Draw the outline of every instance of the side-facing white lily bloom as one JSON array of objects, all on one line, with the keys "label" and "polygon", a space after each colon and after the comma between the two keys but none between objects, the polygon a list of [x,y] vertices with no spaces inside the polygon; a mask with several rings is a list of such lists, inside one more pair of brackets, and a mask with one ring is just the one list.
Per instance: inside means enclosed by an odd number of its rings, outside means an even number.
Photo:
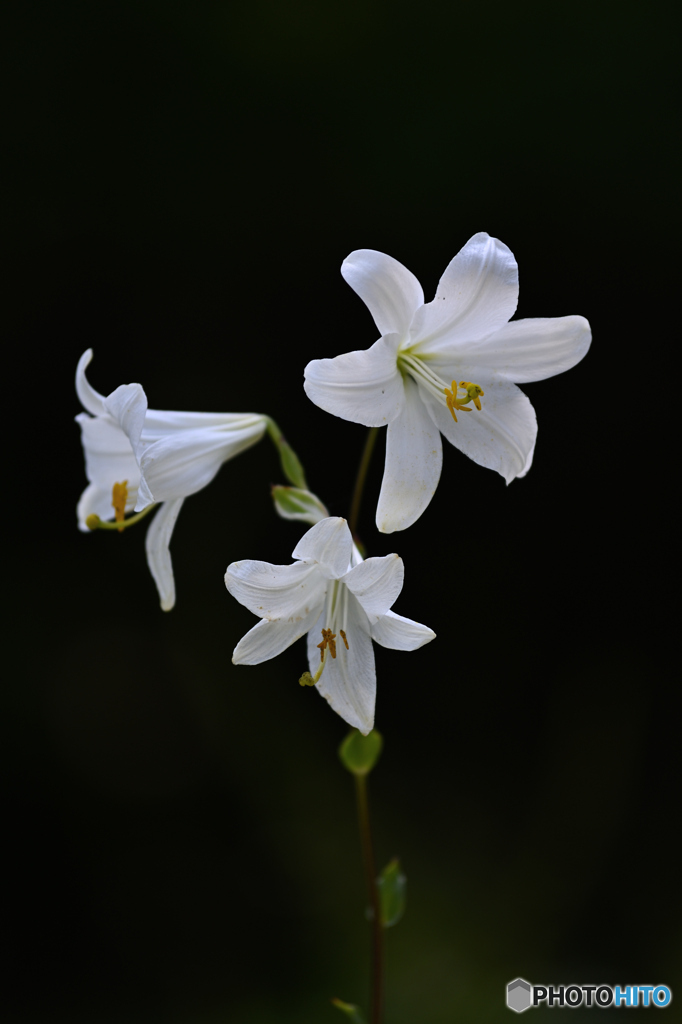
[{"label": "side-facing white lily bloom", "polygon": [[395,554],[363,560],[353,542],[345,519],[330,517],[316,524],[302,537],[293,552],[294,564],[278,565],[252,560],[231,563],[225,575],[226,588],[238,601],[262,619],[236,646],[232,659],[235,664],[257,665],[278,655],[306,633],[310,672],[305,681],[314,685],[344,720],[366,735],[373,728],[376,690],[376,675],[372,640],[391,649],[413,651],[436,637],[430,628],[389,611],[403,587],[404,569],[402,559]]},{"label": "side-facing white lily bloom", "polygon": [[417,278],[394,258],[373,250],[356,250],[342,263],[342,275],[370,309],[381,338],[368,349],[310,362],[305,369],[305,391],[313,402],[334,415],[372,427],[388,425],[385,471],[376,516],[378,530],[388,533],[408,527],[420,516],[432,498],[441,475],[442,453],[440,434],[476,462],[500,473],[507,482],[526,473],[531,465],[537,430],[534,409],[516,384],[544,379],[569,369],[585,355],[592,339],[588,322],[580,316],[509,321],[516,309],[518,296],[518,268],[513,254],[503,243],[483,232],[473,236],[445,269],[434,299],[427,304]]},{"label": "side-facing white lily bloom", "polygon": [[170,610],[175,604],[175,588],[169,545],[173,529],[184,498],[202,489],[214,478],[222,464],[258,441],[266,429],[265,417],[255,414],[215,414],[150,410],[142,386],[136,383],[120,386],[107,397],[101,396],[88,382],[85,371],[92,358],[92,350],[87,350],[79,360],[76,376],[76,392],[86,412],[75,417],[80,426],[88,481],[77,507],[78,526],[88,532],[87,520],[94,515],[103,521],[114,520],[123,523],[125,512],[140,512],[154,503],[162,503],[146,534],[146,549],[148,564],[158,590],[162,609]]}]

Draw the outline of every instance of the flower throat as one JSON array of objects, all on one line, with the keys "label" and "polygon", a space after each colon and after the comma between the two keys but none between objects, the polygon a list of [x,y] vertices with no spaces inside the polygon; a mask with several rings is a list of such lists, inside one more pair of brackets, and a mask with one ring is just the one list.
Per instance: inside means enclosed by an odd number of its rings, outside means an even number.
[{"label": "flower throat", "polygon": [[341,638],[346,650],[350,650],[346,630],[336,625],[339,620],[346,626],[348,611],[348,592],[345,586],[341,585],[336,579],[326,599],[325,610],[327,614],[327,619],[331,624],[331,628],[321,628],[322,641],[316,645],[320,652],[320,664],[314,676],[309,672],[304,672],[298,682],[303,686],[312,686],[318,682],[323,672],[328,655],[335,660],[337,656],[337,635]]},{"label": "flower throat", "polygon": [[417,383],[441,401],[444,394],[446,404],[455,422],[458,422],[456,412],[468,412],[473,411],[468,403],[472,401],[479,412],[482,408],[480,398],[485,394],[480,386],[470,381],[452,381],[449,388],[437,374],[427,368],[423,359],[413,356],[407,352],[399,353],[398,362],[398,367],[408,373]]}]

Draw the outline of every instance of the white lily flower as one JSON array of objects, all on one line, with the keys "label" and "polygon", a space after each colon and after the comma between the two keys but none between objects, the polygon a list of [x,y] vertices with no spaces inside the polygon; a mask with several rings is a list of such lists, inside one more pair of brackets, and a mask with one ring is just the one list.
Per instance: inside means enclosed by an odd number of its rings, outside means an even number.
[{"label": "white lily flower", "polygon": [[501,242],[482,232],[473,236],[445,269],[433,301],[425,304],[422,288],[414,275],[395,259],[374,250],[355,250],[344,262],[340,271],[371,312],[382,337],[367,350],[309,362],[305,371],[305,390],[311,400],[330,413],[371,427],[388,426],[385,470],[376,516],[378,530],[388,533],[408,527],[423,513],[435,491],[443,464],[440,434],[480,465],[496,470],[508,481],[526,474],[531,464],[538,427],[532,405],[515,384],[543,379],[567,370],[585,356],[592,338],[587,320],[580,316],[509,321],[516,309],[518,296],[518,268],[512,252]]},{"label": "white lily flower", "polygon": [[330,517],[316,524],[302,537],[293,552],[294,564],[276,565],[251,559],[230,564],[224,577],[228,592],[262,620],[243,637],[233,652],[233,664],[255,665],[275,657],[306,633],[310,676],[306,673],[301,682],[315,685],[321,694],[344,720],[366,735],[373,728],[376,690],[376,676],[372,640],[395,650],[415,650],[436,637],[430,628],[389,611],[403,587],[403,560],[395,554],[363,560],[353,542],[345,519]]},{"label": "white lily flower", "polygon": [[169,545],[174,526],[184,499],[209,484],[223,463],[257,442],[266,430],[266,418],[256,414],[215,414],[150,410],[142,386],[136,383],[120,386],[107,397],[101,396],[87,381],[85,371],[92,358],[92,350],[87,350],[79,360],[76,376],[77,394],[86,411],[75,418],[80,425],[88,482],[76,509],[80,530],[89,531],[88,519],[111,520],[124,524],[126,512],[142,512],[153,504],[161,503],[146,534],[147,561],[158,590],[162,609],[170,610],[175,604],[175,588]]}]

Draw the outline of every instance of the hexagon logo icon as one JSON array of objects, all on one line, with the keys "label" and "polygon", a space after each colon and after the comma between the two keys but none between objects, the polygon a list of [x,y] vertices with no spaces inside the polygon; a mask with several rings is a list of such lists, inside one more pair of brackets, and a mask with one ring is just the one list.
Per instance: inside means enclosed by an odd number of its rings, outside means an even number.
[{"label": "hexagon logo icon", "polygon": [[523,979],[518,978],[507,985],[507,1006],[512,1010],[519,1013],[523,1012],[531,1006],[531,985]]}]

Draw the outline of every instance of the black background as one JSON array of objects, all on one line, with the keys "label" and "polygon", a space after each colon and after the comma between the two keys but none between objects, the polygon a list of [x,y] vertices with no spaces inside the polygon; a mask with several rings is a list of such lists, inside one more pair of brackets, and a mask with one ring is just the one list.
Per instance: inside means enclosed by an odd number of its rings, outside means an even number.
[{"label": "black background", "polygon": [[334,1022],[329,996],[366,1004],[367,938],[352,785],[335,756],[346,726],[314,692],[296,685],[305,664],[302,643],[260,668],[233,668],[231,650],[254,618],[224,592],[225,565],[244,556],[286,563],[302,530],[273,516],[268,487],[282,476],[267,440],[224,467],[212,486],[186,502],[172,542],[178,599],[174,612],[162,614],[144,559],[144,530],[84,536],[75,527],[74,505],[85,484],[72,381],[78,356],[92,346],[91,382],[102,392],[139,380],[155,408],[268,412],[281,424],[332,514],[346,515],[365,429],[328,416],[308,401],[300,385],[307,360],[370,345],[377,335],[369,313],[338,274],[342,259],[356,247],[384,250],[414,270],[430,299],[445,265],[473,233],[484,229],[510,246],[521,268],[518,317],[581,314],[590,318],[595,341],[585,361],[565,375],[527,386],[540,426],[534,467],[511,487],[446,445],[442,481],[429,509],[409,532],[379,536],[373,522],[383,463],[382,438],[370,473],[359,529],[370,554],[401,553],[407,580],[395,610],[431,625],[439,639],[410,656],[377,648],[377,722],[387,746],[371,782],[379,859],[399,854],[409,880],[409,912],[388,938],[390,1023],[501,1020],[506,983],[519,975],[535,983],[666,983],[680,994],[678,680],[666,651],[672,627],[672,511],[676,442],[666,411],[675,398],[673,289],[677,282],[672,6],[619,3],[255,3],[22,3],[7,34],[11,149],[5,193],[6,374],[5,585],[8,601],[5,752],[8,1021],[27,1022]]}]

